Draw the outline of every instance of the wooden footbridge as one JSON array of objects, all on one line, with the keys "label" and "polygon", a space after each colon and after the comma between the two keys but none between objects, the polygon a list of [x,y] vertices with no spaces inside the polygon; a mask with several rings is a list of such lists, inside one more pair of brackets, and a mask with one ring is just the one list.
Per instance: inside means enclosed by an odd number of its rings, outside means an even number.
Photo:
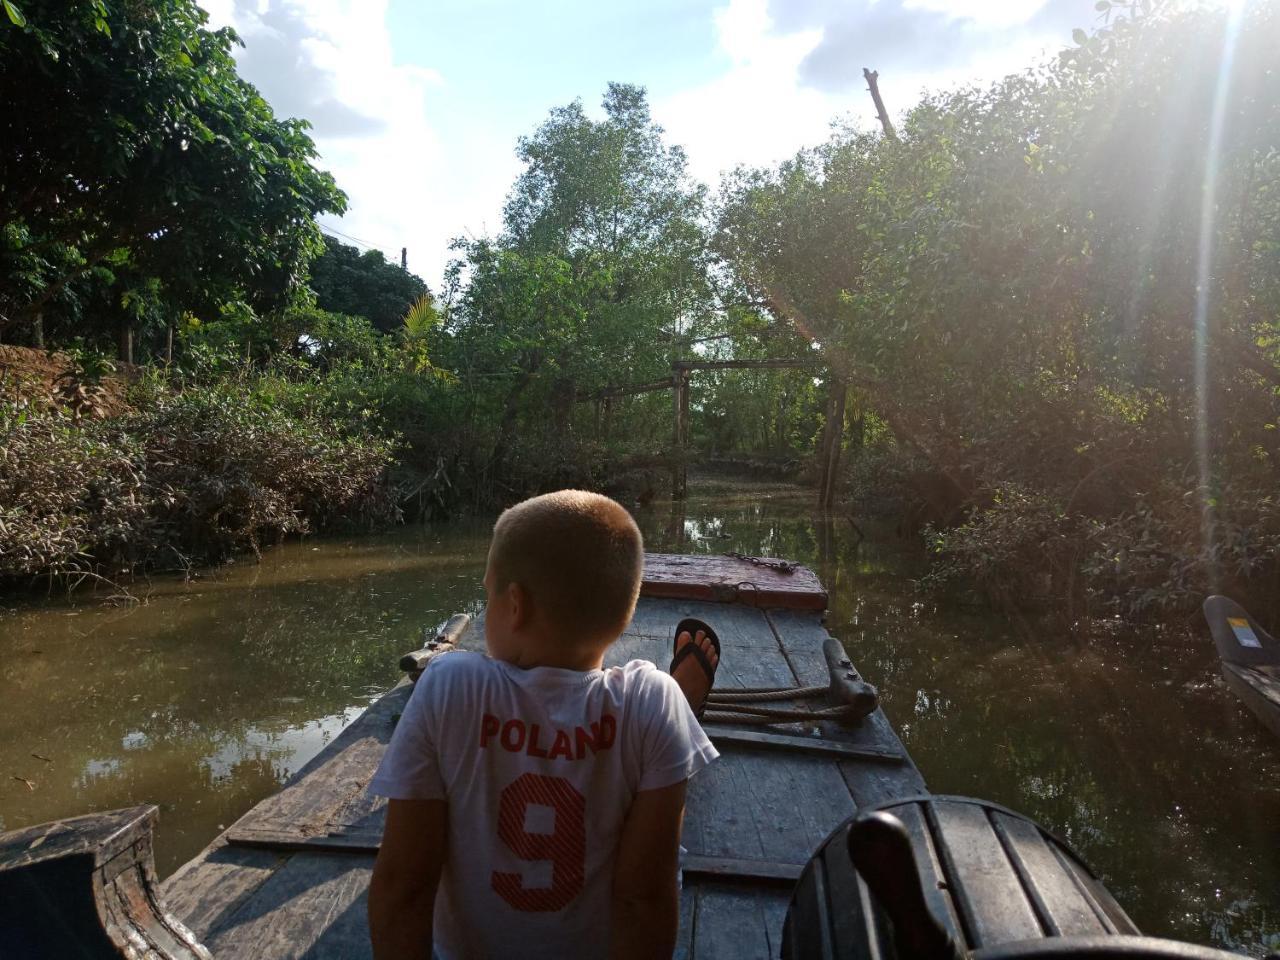
[{"label": "wooden footbridge", "polygon": [[[684,500],[687,493],[687,464],[690,435],[690,377],[696,371],[791,369],[819,371],[827,369],[828,365],[823,359],[815,358],[796,358],[725,360],[679,360],[672,363],[670,377],[628,386],[609,387],[579,399],[594,401],[598,428],[605,437],[609,433],[614,401],[623,397],[667,390],[673,390],[672,498],[676,500]],[[840,456],[843,442],[848,385],[844,379],[828,374],[828,386],[823,431],[818,450],[819,463],[818,502],[820,507],[829,508],[834,501]]]}]

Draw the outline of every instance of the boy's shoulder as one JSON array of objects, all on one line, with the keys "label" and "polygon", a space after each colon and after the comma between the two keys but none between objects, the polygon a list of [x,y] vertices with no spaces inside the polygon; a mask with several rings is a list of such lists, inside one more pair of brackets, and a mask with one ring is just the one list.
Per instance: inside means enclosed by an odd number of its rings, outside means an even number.
[{"label": "boy's shoulder", "polygon": [[496,670],[497,663],[483,652],[464,650],[449,650],[434,656],[423,672],[422,677],[431,677],[432,682],[440,682],[447,678],[451,680],[485,676]]},{"label": "boy's shoulder", "polygon": [[675,680],[668,673],[658,669],[652,661],[637,658],[621,666],[610,668],[607,672],[616,678],[626,696],[645,701],[652,701],[656,704],[673,697],[681,698],[683,694]]}]

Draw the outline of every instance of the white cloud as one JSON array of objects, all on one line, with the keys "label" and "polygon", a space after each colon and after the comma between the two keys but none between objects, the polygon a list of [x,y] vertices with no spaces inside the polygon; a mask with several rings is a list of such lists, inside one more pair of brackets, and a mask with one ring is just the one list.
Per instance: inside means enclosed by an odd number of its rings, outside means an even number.
[{"label": "white cloud", "polygon": [[[990,81],[1029,66],[1064,41],[1062,21],[1074,17],[1089,26],[1092,0],[1032,0],[1023,3],[991,4],[985,0],[892,0],[789,3],[772,9],[769,0],[731,0],[714,14],[720,52],[731,62],[727,70],[713,80],[659,99],[653,105],[654,116],[667,130],[671,141],[687,147],[692,175],[714,186],[721,173],[741,163],[750,166],[771,165],[827,138],[833,121],[850,119],[867,130],[878,122],[860,73],[863,66],[881,71],[880,84],[891,114],[899,115],[917,102],[922,92]],[[825,57],[850,75],[833,82],[815,82]],[[936,49],[950,41],[955,49]]]},{"label": "white cloud", "polygon": [[[445,81],[435,70],[395,62],[387,21],[387,0],[201,0],[214,27],[232,25],[246,45],[236,53],[240,73],[259,88],[280,116],[301,116],[311,121],[322,167],[330,171],[350,199],[345,217],[324,217],[321,224],[380,249],[389,258],[398,260],[400,247],[409,247],[410,268],[437,287],[451,238],[483,211],[500,209],[501,197],[511,179],[510,165],[483,156],[472,163],[447,151],[430,119],[433,98],[444,95]],[[499,156],[510,156],[510,144]]]},{"label": "white cloud", "polygon": [[666,128],[670,141],[682,145],[688,150],[691,174],[713,186],[721,173],[741,163],[752,166],[774,163],[795,153],[800,147],[822,141],[841,106],[820,91],[799,88],[796,74],[801,61],[821,40],[821,30],[807,30],[783,35],[776,34],[764,0],[732,0],[714,14],[720,49],[732,61],[728,70],[712,80],[655,101],[652,106],[654,118]]}]

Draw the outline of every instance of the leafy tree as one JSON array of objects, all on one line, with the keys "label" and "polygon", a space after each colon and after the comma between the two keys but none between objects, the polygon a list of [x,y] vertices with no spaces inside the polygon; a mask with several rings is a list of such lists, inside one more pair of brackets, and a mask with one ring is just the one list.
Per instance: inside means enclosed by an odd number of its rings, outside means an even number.
[{"label": "leafy tree", "polygon": [[688,179],[684,151],[665,143],[662,130],[651,119],[643,89],[611,83],[603,100],[604,120],[591,120],[579,101],[555,110],[534,134],[520,140],[518,154],[526,166],[507,201],[501,237],[462,243],[462,257],[454,269],[455,295],[444,328],[450,362],[462,377],[485,378],[498,425],[495,454],[499,461],[521,416],[563,438],[572,430],[575,400],[608,386],[621,386],[665,375],[683,337],[707,323],[714,305],[706,273],[707,255],[703,216],[704,188]]},{"label": "leafy tree", "polygon": [[[1277,523],[1269,494],[1280,471],[1280,442],[1276,438],[1280,286],[1274,253],[1280,248],[1280,77],[1271,64],[1280,4],[1248,4],[1238,36],[1227,30],[1227,11],[1166,6],[1114,19],[1054,61],[990,87],[930,96],[909,113],[895,140],[841,130],[829,143],[773,170],[739,172],[722,193],[717,244],[740,282],[774,313],[808,331],[863,390],[899,442],[952,482],[952,495],[968,507],[969,523],[932,541],[938,550],[1014,597],[1044,593],[1046,573],[1054,591],[1079,600],[1084,587],[1136,610],[1166,602],[1178,605],[1227,574],[1254,576]],[[1202,227],[1208,226],[1211,270],[1199,288]],[[1219,512],[1222,537],[1203,523],[1203,506],[1233,503]],[[1218,84],[1228,82],[1220,130],[1213,128]],[[1202,295],[1209,305],[1203,337],[1197,336],[1197,306]],[[1060,541],[1071,545],[1050,564],[1039,554]],[[1204,452],[1196,423],[1204,406],[1210,416]],[[1213,472],[1203,490],[1197,465],[1207,460]]]},{"label": "leafy tree", "polygon": [[321,247],[315,214],[343,209],[346,201],[329,175],[313,168],[315,150],[303,120],[278,120],[256,90],[237,75],[231,54],[234,32],[205,30],[206,16],[193,0],[109,4],[24,0],[18,19],[0,32],[0,79],[6,106],[0,120],[0,219],[6,226],[0,304],[0,326],[28,326],[77,297],[73,287],[101,265],[123,256],[137,275],[157,278],[168,310],[215,311],[222,302],[243,297],[261,312],[283,305],[301,285],[307,263]]},{"label": "leafy tree", "polygon": [[317,306],[325,310],[366,317],[377,329],[391,333],[399,328],[407,311],[423,296],[429,296],[427,285],[418,277],[387,261],[381,252],[370,250],[362,253],[357,249],[326,235],[324,251],[311,266],[310,287],[315,292]]}]

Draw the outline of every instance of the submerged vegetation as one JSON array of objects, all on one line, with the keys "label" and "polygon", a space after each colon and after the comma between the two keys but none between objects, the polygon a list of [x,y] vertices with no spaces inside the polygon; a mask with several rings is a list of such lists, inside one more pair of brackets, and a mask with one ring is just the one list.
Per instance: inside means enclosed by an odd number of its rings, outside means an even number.
[{"label": "submerged vegetation", "polygon": [[[1069,616],[1167,617],[1190,608],[1211,588],[1265,596],[1280,574],[1280,512],[1277,508],[1280,284],[1280,82],[1269,45],[1280,32],[1280,3],[1258,0],[1236,11],[1171,4],[1099,4],[1103,22],[1055,59],[991,86],[930,95],[883,132],[839,126],[829,141],[769,170],[737,169],[712,193],[689,177],[683,151],[667,142],[639,87],[611,84],[596,116],[577,102],[557,109],[517,147],[522,166],[496,235],[462,241],[438,291],[381,257],[320,236],[315,215],[342,211],[346,199],[320,170],[304,122],[280,119],[234,69],[231,31],[209,32],[193,0],[76,7],[26,0],[0,29],[0,78],[9,104],[0,126],[0,334],[7,342],[74,349],[78,362],[56,395],[7,390],[0,482],[0,576],[181,566],[311,528],[489,509],[543,488],[576,483],[649,499],[673,462],[670,381],[673,361],[798,359],[810,368],[705,370],[692,379],[691,457],[748,457],[805,473],[830,426],[843,438],[841,486],[851,511],[887,513],[933,557],[929,586],[980,592],[998,605],[1047,604]],[[123,416],[93,416],[104,354],[141,363]],[[826,424],[834,380],[850,386],[842,421]],[[110,102],[83,94],[121,75]]]}]

